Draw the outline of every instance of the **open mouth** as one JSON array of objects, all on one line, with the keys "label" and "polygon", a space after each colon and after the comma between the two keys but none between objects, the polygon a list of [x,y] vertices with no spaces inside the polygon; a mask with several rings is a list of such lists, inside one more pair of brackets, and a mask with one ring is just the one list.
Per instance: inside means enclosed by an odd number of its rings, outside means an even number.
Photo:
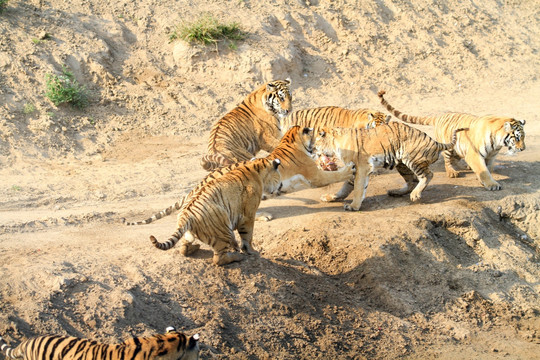
[{"label": "open mouth", "polygon": [[339,167],[337,163],[339,161],[333,156],[329,156],[324,154],[320,154],[318,158],[318,165],[322,170],[329,171],[334,171],[338,170]]}]

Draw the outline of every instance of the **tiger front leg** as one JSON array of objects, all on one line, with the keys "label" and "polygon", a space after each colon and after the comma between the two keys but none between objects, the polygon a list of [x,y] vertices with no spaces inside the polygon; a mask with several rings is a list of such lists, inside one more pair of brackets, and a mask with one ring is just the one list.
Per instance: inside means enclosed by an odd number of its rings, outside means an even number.
[{"label": "tiger front leg", "polygon": [[494,180],[487,166],[484,158],[477,152],[469,151],[466,156],[465,160],[477,177],[485,189],[492,191],[501,190],[502,186],[498,182]]},{"label": "tiger front leg", "polygon": [[355,176],[353,194],[353,200],[351,204],[345,204],[344,209],[348,211],[359,211],[366,194],[367,188],[369,181],[369,175],[371,171],[371,168],[367,167],[364,169],[358,169]]},{"label": "tiger front leg", "polygon": [[254,225],[254,219],[249,219],[244,221],[239,225],[237,230],[240,236],[241,240],[241,251],[250,255],[258,254],[258,252],[253,249],[252,245],[252,241]]},{"label": "tiger front leg", "polygon": [[321,201],[326,202],[331,202],[340,201],[346,199],[353,190],[354,188],[354,179],[350,179],[344,183],[340,189],[336,194],[324,194],[320,197]]}]

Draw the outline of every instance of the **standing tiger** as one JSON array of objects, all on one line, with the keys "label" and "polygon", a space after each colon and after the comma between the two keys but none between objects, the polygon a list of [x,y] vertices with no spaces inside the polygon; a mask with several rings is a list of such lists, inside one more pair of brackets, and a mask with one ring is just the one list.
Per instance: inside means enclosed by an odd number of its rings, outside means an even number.
[{"label": "standing tiger", "polygon": [[293,126],[297,125],[301,127],[313,127],[316,134],[322,127],[366,128],[372,128],[389,122],[391,117],[375,110],[363,109],[352,110],[334,106],[327,106],[325,107],[313,108],[294,111],[288,116],[281,120],[281,129],[284,131]]},{"label": "standing tiger", "polygon": [[[219,177],[205,183],[197,194],[191,198],[178,215],[178,225],[177,230],[165,243],[161,243],[153,236],[149,237],[154,246],[162,250],[167,250],[173,247],[187,231],[191,231],[195,237],[212,247],[214,252],[213,261],[215,265],[223,265],[243,259],[243,254],[233,250],[239,250],[235,237],[234,230],[238,230],[241,240],[241,250],[246,253],[251,254],[255,253],[252,247],[252,240],[255,217],[263,192],[272,193],[279,190],[281,186],[281,180],[278,168],[280,161],[263,158],[241,164]],[[181,248],[182,255],[189,255],[201,247],[184,238]]]},{"label": "standing tiger", "polygon": [[54,335],[39,336],[24,341],[15,348],[10,348],[0,336],[0,348],[8,359],[41,360],[69,360],[73,359],[114,360],[132,359],[137,360],[195,360],[199,359],[199,334],[189,337],[182,333],[176,331],[175,327],[168,327],[165,334],[158,334],[144,338],[133,338],[117,344],[103,344],[96,341],[68,336]]},{"label": "standing tiger", "polygon": [[458,177],[459,173],[455,168],[456,160],[463,158],[486,190],[501,190],[501,186],[491,175],[494,165],[495,157],[504,145],[512,152],[525,150],[525,134],[524,130],[525,120],[517,120],[509,117],[491,116],[478,116],[462,113],[447,113],[437,116],[420,117],[403,114],[391,106],[384,98],[385,91],[381,90],[378,94],[382,103],[391,113],[402,121],[414,124],[431,125],[435,127],[435,140],[448,143],[454,130],[458,128],[470,128],[467,132],[459,134],[454,148],[443,152],[447,177]]},{"label": "standing tiger", "polygon": [[292,100],[290,88],[291,79],[271,81],[261,86],[246,97],[242,103],[228,113],[215,124],[211,130],[207,153],[201,160],[201,164],[204,169],[209,171],[219,167],[228,165],[253,158],[261,149],[270,152],[278,145],[282,135],[280,124],[280,119],[288,115],[292,109]]},{"label": "standing tiger", "polygon": [[395,166],[398,171],[407,183],[402,189],[388,191],[388,195],[399,196],[410,193],[411,202],[419,200],[422,192],[433,176],[428,166],[437,160],[441,151],[451,149],[454,145],[456,138],[456,133],[465,129],[455,129],[451,144],[444,144],[436,142],[423,132],[399,122],[392,122],[387,125],[379,126],[372,129],[340,128],[323,128],[317,137],[315,143],[315,147],[318,151],[331,155],[336,155],[344,162],[354,161],[356,168],[354,186],[344,187],[334,195],[323,195],[320,200],[327,201],[335,201],[345,199],[353,191],[353,202],[344,206],[345,210],[359,211],[364,198],[369,180],[369,176],[376,167],[387,167],[391,169]]},{"label": "standing tiger", "polygon": [[[314,133],[317,134],[321,128],[343,127],[344,128],[364,128],[369,129],[381,125],[387,124],[391,120],[391,115],[386,115],[378,111],[369,109],[362,109],[352,110],[334,106],[323,107],[299,110],[295,111],[281,121],[281,128],[285,130],[295,125],[303,127],[310,127],[314,129]],[[324,156],[320,156],[319,167],[335,170],[336,166],[332,160],[328,159]],[[343,184],[341,191],[346,192],[353,187],[352,177],[348,181]]]}]

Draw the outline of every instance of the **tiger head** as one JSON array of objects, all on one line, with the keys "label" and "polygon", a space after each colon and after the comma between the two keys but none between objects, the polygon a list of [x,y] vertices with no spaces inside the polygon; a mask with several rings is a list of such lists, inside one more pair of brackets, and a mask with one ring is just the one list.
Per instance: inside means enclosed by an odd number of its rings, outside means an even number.
[{"label": "tiger head", "polygon": [[368,122],[365,127],[367,129],[371,129],[381,125],[384,125],[389,123],[391,119],[391,115],[385,115],[384,113],[380,112],[376,111],[378,112],[372,112],[368,114]]},{"label": "tiger head", "polygon": [[166,328],[166,333],[160,336],[159,341],[163,341],[163,347],[158,355],[155,359],[168,360],[199,360],[199,346],[198,342],[199,338],[199,334],[196,334],[189,337],[182,333],[178,332],[173,326]]},{"label": "tiger head", "polygon": [[282,186],[281,176],[278,168],[281,163],[280,159],[275,159],[271,161],[271,164],[266,165],[270,167],[263,176],[263,184],[264,190],[263,188],[264,193],[272,194],[274,193],[278,193]]},{"label": "tiger head", "polygon": [[262,97],[263,106],[266,111],[281,120],[287,116],[292,110],[292,98],[290,89],[291,79],[288,78],[284,80],[277,80],[267,83],[266,86],[265,91]]},{"label": "tiger head", "polygon": [[503,129],[505,133],[504,136],[504,145],[508,148],[510,153],[522,151],[526,149],[525,142],[525,134],[523,126],[525,125],[525,120],[517,120],[513,119],[510,121],[506,121],[504,124]]},{"label": "tiger head", "polygon": [[335,133],[339,133],[341,128],[321,128],[315,140],[314,146],[317,154],[321,154],[325,156],[330,158],[335,156],[340,157],[340,155],[335,152],[340,150],[335,146],[334,137]]}]

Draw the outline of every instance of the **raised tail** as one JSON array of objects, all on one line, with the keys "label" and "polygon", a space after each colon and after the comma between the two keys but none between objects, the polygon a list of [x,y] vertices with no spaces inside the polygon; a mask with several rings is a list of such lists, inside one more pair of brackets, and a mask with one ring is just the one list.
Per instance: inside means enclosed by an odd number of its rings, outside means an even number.
[{"label": "raised tail", "polygon": [[384,97],[385,90],[380,90],[378,93],[378,97],[379,97],[383,106],[393,115],[397,118],[405,122],[414,124],[425,125],[431,125],[433,117],[421,117],[404,114],[396,109],[388,103]]},{"label": "raised tail", "polygon": [[457,141],[457,133],[462,131],[466,131],[470,129],[468,128],[460,128],[455,130],[454,130],[452,134],[452,139],[450,143],[439,143],[439,151],[443,151],[453,149]]},{"label": "raised tail", "polygon": [[21,358],[23,357],[19,357],[14,354],[14,348],[9,347],[2,337],[0,335],[0,350],[4,353],[6,358],[9,359],[14,359]]},{"label": "raised tail", "polygon": [[230,165],[236,162],[228,158],[221,154],[208,154],[204,156],[203,156],[201,160],[201,165],[205,170],[210,171],[214,170],[218,168]]}]

